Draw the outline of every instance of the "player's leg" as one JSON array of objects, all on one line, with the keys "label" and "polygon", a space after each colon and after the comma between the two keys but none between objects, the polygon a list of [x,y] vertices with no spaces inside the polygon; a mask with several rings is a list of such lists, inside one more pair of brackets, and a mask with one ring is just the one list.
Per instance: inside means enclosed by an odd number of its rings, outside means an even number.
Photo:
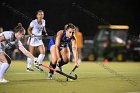
[{"label": "player's leg", "polygon": [[43,71],[43,69],[39,67],[39,64],[41,64],[45,56],[45,49],[44,44],[41,45],[40,46],[39,44],[38,49],[40,53],[37,60],[38,65],[34,66],[37,67],[35,68],[41,71]]},{"label": "player's leg", "polygon": [[0,52],[0,60],[1,64],[0,71],[0,83],[7,83],[8,81],[4,79],[4,74],[8,69],[11,63],[11,61],[9,57],[3,52]]},{"label": "player's leg", "polygon": [[[32,65],[33,61],[31,58],[27,57],[27,71],[31,72],[35,71],[32,69]],[[34,51],[35,47],[30,45],[29,46],[29,52],[33,55],[34,55]]]},{"label": "player's leg", "polygon": [[[50,49],[51,58],[50,67],[54,68],[55,69],[56,68],[57,58],[56,54],[55,45],[52,45]],[[50,70],[49,69],[48,78],[48,79],[52,79],[52,77],[54,73],[54,71]]]},{"label": "player's leg", "polygon": [[40,64],[41,64],[45,56],[45,49],[44,44],[39,46],[38,45],[38,49],[40,53],[38,57],[37,63],[38,62]]},{"label": "player's leg", "polygon": [[78,59],[79,57],[78,62],[80,62],[82,61],[82,49],[81,48],[77,48],[78,52]]},{"label": "player's leg", "polygon": [[70,61],[70,51],[69,47],[66,47],[64,48],[60,51],[61,55],[61,59],[60,63],[59,61],[57,65],[62,72],[62,66],[66,64]]}]

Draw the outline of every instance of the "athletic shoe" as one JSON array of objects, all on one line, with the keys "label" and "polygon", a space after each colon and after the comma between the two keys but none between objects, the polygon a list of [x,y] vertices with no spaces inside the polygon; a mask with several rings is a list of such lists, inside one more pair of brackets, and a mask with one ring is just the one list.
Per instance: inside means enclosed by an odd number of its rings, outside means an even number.
[{"label": "athletic shoe", "polygon": [[47,79],[50,80],[52,79],[53,74],[52,73],[48,73],[48,75]]},{"label": "athletic shoe", "polygon": [[29,72],[33,72],[35,71],[31,68],[27,68],[26,72],[27,71]]},{"label": "athletic shoe", "polygon": [[42,72],[44,71],[37,63],[35,66],[36,69]]},{"label": "athletic shoe", "polygon": [[9,82],[9,81],[3,78],[4,79],[0,79],[0,83],[5,83]]},{"label": "athletic shoe", "polygon": [[59,69],[59,71],[63,72],[63,70],[62,66],[57,68]]}]

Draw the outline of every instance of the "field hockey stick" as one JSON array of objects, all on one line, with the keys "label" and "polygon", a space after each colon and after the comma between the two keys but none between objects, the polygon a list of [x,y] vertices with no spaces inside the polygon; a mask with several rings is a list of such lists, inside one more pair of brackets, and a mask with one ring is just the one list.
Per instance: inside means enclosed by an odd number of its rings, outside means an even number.
[{"label": "field hockey stick", "polygon": [[77,79],[77,75],[75,73],[75,76],[71,76],[66,74],[67,73],[61,72],[63,71],[56,70],[46,65],[42,64],[39,65],[42,66],[53,71],[58,73],[62,75],[67,77],[68,78],[75,80]]},{"label": "field hockey stick", "polygon": [[[77,68],[79,67],[77,66],[75,66],[69,74],[70,77],[72,74],[76,69]],[[68,80],[68,76],[66,80],[67,82]]]}]

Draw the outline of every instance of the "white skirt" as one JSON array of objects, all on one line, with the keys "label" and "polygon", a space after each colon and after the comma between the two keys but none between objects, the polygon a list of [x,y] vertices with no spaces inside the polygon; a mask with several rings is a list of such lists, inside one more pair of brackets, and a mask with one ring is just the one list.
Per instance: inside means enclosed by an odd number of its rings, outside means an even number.
[{"label": "white skirt", "polygon": [[29,37],[27,43],[32,46],[38,46],[43,45],[43,43],[42,38],[38,37],[32,37],[34,38]]}]

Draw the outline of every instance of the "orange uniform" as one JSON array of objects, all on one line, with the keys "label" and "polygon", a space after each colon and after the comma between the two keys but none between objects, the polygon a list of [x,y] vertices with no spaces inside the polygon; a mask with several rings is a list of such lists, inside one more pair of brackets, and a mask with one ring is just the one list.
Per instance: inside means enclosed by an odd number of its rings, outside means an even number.
[{"label": "orange uniform", "polygon": [[83,40],[82,33],[78,31],[78,32],[75,33],[75,35],[77,39],[77,48],[82,48],[83,46]]}]

